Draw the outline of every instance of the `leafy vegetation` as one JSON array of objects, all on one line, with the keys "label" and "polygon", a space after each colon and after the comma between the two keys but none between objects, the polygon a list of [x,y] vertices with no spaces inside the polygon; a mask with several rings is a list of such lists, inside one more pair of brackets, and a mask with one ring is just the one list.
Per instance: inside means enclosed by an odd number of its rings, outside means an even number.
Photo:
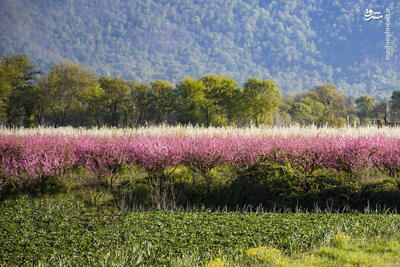
[{"label": "leafy vegetation", "polygon": [[[2,202],[0,208],[0,246],[2,250],[0,261],[9,265],[16,264],[36,264],[40,262],[50,264],[63,263],[68,265],[125,263],[131,265],[178,263],[185,260],[194,265],[208,262],[217,257],[232,261],[236,260],[246,265],[257,259],[247,259],[245,250],[261,246],[280,249],[284,256],[317,247],[330,241],[334,244],[333,248],[318,247],[311,252],[316,256],[331,258],[335,255],[341,261],[348,260],[340,257],[340,250],[356,250],[350,241],[337,234],[343,232],[359,240],[380,236],[390,236],[394,241],[399,239],[397,228],[400,222],[399,215],[375,214],[273,213],[185,211],[167,212],[163,211],[145,212],[125,212],[109,210],[99,210],[81,203],[78,199],[54,197],[42,199],[21,197],[16,199]],[[378,241],[368,244],[364,241],[355,243],[369,253],[381,253],[376,248],[382,247],[384,241]],[[398,243],[391,241],[390,246],[384,249],[394,256],[399,247]],[[347,258],[356,257],[348,254]]]},{"label": "leafy vegetation", "polygon": [[19,55],[1,57],[0,66],[0,122],[10,127],[33,127],[39,125],[49,125],[57,127],[66,125],[92,127],[96,126],[127,127],[134,127],[146,125],[177,124],[189,124],[209,127],[263,125],[287,126],[292,124],[340,127],[347,125],[371,125],[372,120],[381,121],[376,125],[382,125],[392,118],[399,120],[399,91],[392,91],[391,105],[383,101],[377,102],[375,98],[368,95],[362,96],[355,100],[338,91],[334,84],[317,85],[314,89],[295,95],[287,95],[282,99],[281,92],[272,80],[263,80],[259,78],[249,78],[242,88],[236,81],[225,76],[210,74],[197,79],[189,77],[184,78],[174,86],[169,81],[157,80],[149,84],[124,80],[120,78],[98,77],[93,70],[68,62],[56,64],[44,75],[39,79],[38,73],[28,59]]},{"label": "leafy vegetation", "polygon": [[[284,92],[300,92],[324,83],[333,83],[349,95],[356,97],[368,94],[374,97],[389,97],[391,91],[398,90],[399,75],[397,48],[399,27],[398,18],[399,2],[388,0],[370,3],[361,0],[349,2],[339,1],[302,0],[283,3],[279,1],[238,0],[227,3],[221,1],[194,1],[190,0],[172,1],[151,0],[130,2],[120,1],[91,3],[87,1],[51,1],[5,0],[1,6],[0,29],[0,55],[23,54],[31,56],[34,64],[47,71],[53,64],[65,60],[90,66],[102,75],[111,76],[148,83],[159,79],[177,82],[187,76],[198,78],[211,73],[233,77],[242,85],[250,77],[259,77],[263,79],[273,79]],[[393,55],[390,61],[385,61],[385,20],[364,21],[364,11],[367,7],[386,15],[386,7],[391,9],[391,42]]]}]

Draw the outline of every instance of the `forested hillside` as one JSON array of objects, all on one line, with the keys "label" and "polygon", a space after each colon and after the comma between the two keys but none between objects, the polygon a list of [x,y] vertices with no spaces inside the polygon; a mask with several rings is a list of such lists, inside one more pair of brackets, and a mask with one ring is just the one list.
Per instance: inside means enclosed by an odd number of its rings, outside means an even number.
[{"label": "forested hillside", "polygon": [[[399,12],[400,2],[387,0],[377,1],[328,1],[306,0],[278,1],[244,0],[217,1],[171,0],[116,1],[87,0],[83,1],[65,0],[0,0],[0,55],[23,54],[31,57],[33,63],[43,70],[48,70],[53,64],[66,60],[89,66],[102,75],[119,77],[140,82],[149,82],[160,79],[176,82],[187,76],[199,78],[210,73],[226,75],[243,84],[250,76],[274,80],[283,93],[304,91],[321,84],[332,83],[349,95],[357,97],[367,93],[375,97],[389,97],[392,91],[400,88],[399,76],[400,62],[398,53],[400,26]],[[386,19],[365,21],[364,12],[367,7],[386,15],[386,9],[390,8],[390,45],[393,52],[389,61],[385,59],[386,29]]]}]

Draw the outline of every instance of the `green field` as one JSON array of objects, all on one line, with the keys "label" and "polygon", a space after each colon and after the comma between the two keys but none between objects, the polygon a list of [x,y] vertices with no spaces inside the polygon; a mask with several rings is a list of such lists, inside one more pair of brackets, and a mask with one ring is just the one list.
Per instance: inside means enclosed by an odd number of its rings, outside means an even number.
[{"label": "green field", "polygon": [[222,264],[248,266],[257,264],[264,265],[299,265],[307,263],[318,265],[364,264],[381,265],[394,264],[400,260],[400,244],[395,240],[400,240],[400,216],[395,214],[319,213],[306,213],[230,212],[205,210],[177,211],[123,211],[112,209],[102,209],[90,206],[75,198],[53,197],[35,198],[25,196],[12,200],[7,200],[2,203],[0,209],[0,262],[6,265],[77,265],[126,266],[193,265],[198,266],[205,265],[222,266]]}]

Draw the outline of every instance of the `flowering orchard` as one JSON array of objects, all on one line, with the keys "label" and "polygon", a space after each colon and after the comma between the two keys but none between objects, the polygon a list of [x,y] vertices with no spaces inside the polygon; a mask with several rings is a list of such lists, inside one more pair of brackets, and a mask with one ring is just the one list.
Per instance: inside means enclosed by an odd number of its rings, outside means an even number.
[{"label": "flowering orchard", "polygon": [[256,136],[186,136],[182,135],[168,136],[150,136],[146,135],[105,137],[100,136],[36,135],[18,135],[2,134],[0,138],[1,174],[1,186],[9,184],[14,185],[40,179],[45,176],[51,176],[63,174],[79,167],[104,177],[116,172],[121,163],[127,166],[137,166],[143,168],[151,175],[155,173],[161,173],[170,168],[185,166],[207,178],[208,173],[217,166],[225,165],[242,168],[248,167],[260,160],[275,162],[281,164],[289,163],[292,167],[298,167],[306,171],[311,171],[318,168],[326,168],[344,172],[354,173],[367,168],[375,168],[395,176],[400,171],[400,139],[396,138],[377,136],[365,137],[315,136],[264,137]]}]

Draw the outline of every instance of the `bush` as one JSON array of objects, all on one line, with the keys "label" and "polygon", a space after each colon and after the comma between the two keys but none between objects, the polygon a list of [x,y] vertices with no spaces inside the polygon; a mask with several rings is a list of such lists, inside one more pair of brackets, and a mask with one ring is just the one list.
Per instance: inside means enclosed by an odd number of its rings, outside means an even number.
[{"label": "bush", "polygon": [[262,162],[254,165],[238,173],[237,179],[233,181],[230,187],[231,197],[231,205],[237,205],[241,206],[246,205],[261,206],[268,209],[275,208],[294,208],[299,207],[309,209],[313,209],[317,206],[321,208],[341,208],[350,204],[350,201],[356,197],[359,187],[357,183],[347,174],[325,169],[319,169],[309,172],[302,169],[292,167],[288,164],[284,165],[267,162]]},{"label": "bush", "polygon": [[400,201],[400,180],[391,178],[392,179],[385,179],[379,182],[365,184],[362,188],[362,190],[360,193],[360,206],[366,207],[368,206],[372,208],[385,209],[398,209]]}]

